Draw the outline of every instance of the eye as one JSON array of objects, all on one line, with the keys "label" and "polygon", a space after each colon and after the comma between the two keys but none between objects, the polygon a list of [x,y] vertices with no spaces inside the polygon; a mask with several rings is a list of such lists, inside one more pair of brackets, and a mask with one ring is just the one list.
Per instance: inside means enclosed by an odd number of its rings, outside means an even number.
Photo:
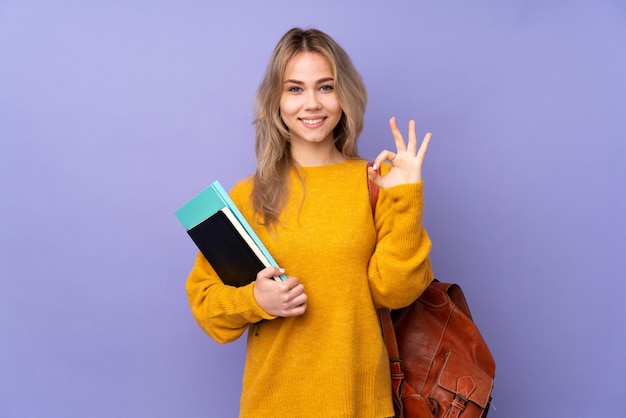
[{"label": "eye", "polygon": [[323,85],[320,87],[320,91],[324,91],[326,92],[335,90],[333,89],[335,88],[331,85]]},{"label": "eye", "polygon": [[297,93],[302,92],[302,88],[298,86],[292,86],[287,89],[288,92]]}]

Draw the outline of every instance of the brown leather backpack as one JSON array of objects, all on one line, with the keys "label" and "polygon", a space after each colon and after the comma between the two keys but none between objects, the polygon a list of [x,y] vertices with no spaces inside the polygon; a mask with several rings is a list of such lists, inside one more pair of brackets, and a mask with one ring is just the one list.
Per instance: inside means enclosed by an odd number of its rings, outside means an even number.
[{"label": "brown leather backpack", "polygon": [[[486,418],[491,400],[495,373],[495,362],[486,343],[472,319],[464,294],[458,285],[433,281],[417,300],[407,307],[399,310],[378,309],[384,338],[390,361],[394,406],[397,418]],[[368,180],[372,209],[374,213],[378,194],[378,187]]]},{"label": "brown leather backpack", "polygon": [[473,321],[461,289],[457,284],[432,282],[418,300],[403,309],[391,311],[382,308],[379,312],[390,361],[392,377],[392,386],[396,416],[400,418],[453,418],[486,418],[491,398],[495,373],[495,362],[485,342]]}]

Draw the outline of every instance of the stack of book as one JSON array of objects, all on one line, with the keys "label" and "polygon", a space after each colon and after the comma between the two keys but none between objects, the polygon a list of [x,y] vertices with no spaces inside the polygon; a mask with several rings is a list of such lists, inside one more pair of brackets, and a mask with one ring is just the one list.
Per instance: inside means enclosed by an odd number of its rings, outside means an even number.
[{"label": "stack of book", "polygon": [[[277,264],[249,224],[217,180],[175,212],[176,217],[185,228],[191,238],[225,284],[233,286],[241,286],[246,285],[255,280],[258,272],[263,269]],[[275,280],[286,280],[286,276],[282,275]]]}]

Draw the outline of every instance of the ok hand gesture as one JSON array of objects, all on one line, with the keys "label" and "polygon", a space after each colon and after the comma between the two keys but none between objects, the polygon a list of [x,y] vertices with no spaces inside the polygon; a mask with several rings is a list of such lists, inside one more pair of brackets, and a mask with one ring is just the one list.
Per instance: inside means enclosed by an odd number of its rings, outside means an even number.
[{"label": "ok hand gesture", "polygon": [[[394,117],[392,117],[389,122],[392,134],[394,138],[397,150],[395,153],[391,151],[387,150],[382,151],[376,158],[374,162],[374,166],[369,168],[368,175],[370,179],[381,188],[387,188],[402,184],[416,183],[422,180],[422,167],[425,156],[432,134],[426,133],[418,150],[417,142],[414,119],[409,122],[408,143],[406,143],[402,134],[398,128]],[[392,167],[386,175],[382,176],[376,171],[384,161],[389,161]]]}]

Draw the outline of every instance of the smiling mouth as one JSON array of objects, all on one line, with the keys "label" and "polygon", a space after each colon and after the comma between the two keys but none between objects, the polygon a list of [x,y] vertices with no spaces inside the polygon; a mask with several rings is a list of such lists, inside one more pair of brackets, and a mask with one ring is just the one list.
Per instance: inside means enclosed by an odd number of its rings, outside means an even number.
[{"label": "smiling mouth", "polygon": [[321,123],[326,118],[318,118],[314,119],[299,119],[306,125],[315,125]]}]

